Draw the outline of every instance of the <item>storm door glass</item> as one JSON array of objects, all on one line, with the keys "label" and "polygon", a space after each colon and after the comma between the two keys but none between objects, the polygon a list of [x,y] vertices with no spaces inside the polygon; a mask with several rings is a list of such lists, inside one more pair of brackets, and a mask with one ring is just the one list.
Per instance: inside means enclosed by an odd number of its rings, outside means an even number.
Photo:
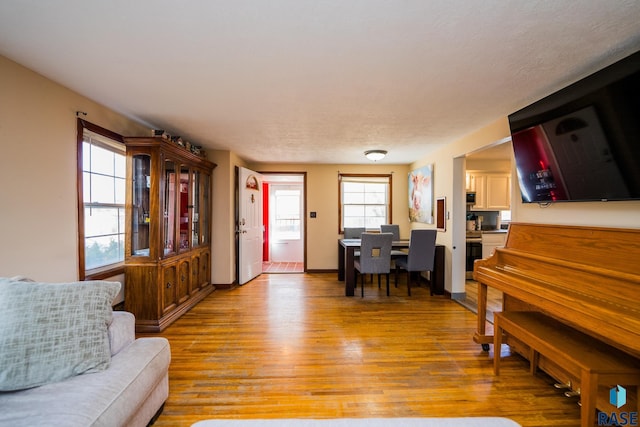
[{"label": "storm door glass", "polygon": [[131,246],[132,255],[145,256],[149,256],[149,238],[150,216],[149,206],[150,198],[150,156],[145,154],[133,155],[132,209],[131,224],[132,235],[131,236]]},{"label": "storm door glass", "polygon": [[164,165],[164,196],[163,227],[164,251],[164,255],[167,256],[176,252],[175,248],[176,228],[176,170],[175,163],[171,160],[165,160]]}]

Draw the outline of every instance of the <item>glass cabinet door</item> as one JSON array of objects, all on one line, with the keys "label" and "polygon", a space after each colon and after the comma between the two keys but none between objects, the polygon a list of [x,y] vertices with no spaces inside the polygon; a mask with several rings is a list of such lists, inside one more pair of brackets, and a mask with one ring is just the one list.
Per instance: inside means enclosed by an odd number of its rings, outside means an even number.
[{"label": "glass cabinet door", "polygon": [[190,230],[189,226],[190,222],[190,218],[189,210],[191,206],[190,203],[190,171],[189,166],[181,165],[180,172],[179,195],[179,233],[180,251],[186,251],[190,249],[190,245],[189,238]]},{"label": "glass cabinet door", "polygon": [[151,159],[149,155],[143,154],[133,155],[132,205],[131,228],[131,251],[133,256],[149,256],[150,240],[150,234],[149,230],[150,224],[150,189],[151,185],[150,178],[150,169]]},{"label": "glass cabinet door", "polygon": [[164,161],[164,171],[163,169],[165,189],[164,190],[163,223],[164,255],[166,257],[176,252],[176,202],[176,187],[177,185],[176,166],[173,160],[168,159]]},{"label": "glass cabinet door", "polygon": [[200,226],[199,219],[200,221],[201,185],[201,171],[193,171],[191,180],[192,184],[192,207],[191,230],[191,241],[192,247],[200,246],[200,232],[199,228]]},{"label": "glass cabinet door", "polygon": [[201,192],[202,200],[200,210],[200,244],[204,245],[209,243],[210,239],[210,224],[211,220],[210,215],[210,182],[211,178],[209,174],[202,173],[202,190]]}]

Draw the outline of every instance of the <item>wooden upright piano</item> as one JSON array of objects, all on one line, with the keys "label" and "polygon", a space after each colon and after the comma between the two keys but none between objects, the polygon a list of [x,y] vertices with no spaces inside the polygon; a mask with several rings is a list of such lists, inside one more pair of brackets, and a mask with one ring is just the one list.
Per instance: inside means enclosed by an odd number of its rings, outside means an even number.
[{"label": "wooden upright piano", "polygon": [[[497,248],[491,258],[475,261],[473,277],[478,283],[478,323],[474,340],[488,350],[488,344],[493,342],[493,336],[487,334],[486,307],[487,286],[503,291],[503,311],[539,312],[595,339],[604,346],[618,350],[633,362],[640,362],[640,230],[593,227],[511,223],[504,248]],[[562,384],[566,384],[579,393],[581,379],[552,357],[542,356],[534,363]],[[597,409],[611,412],[608,389],[600,386],[597,392]],[[526,357],[532,354],[525,343],[521,342],[514,336],[505,336],[506,341],[512,349]],[[632,384],[638,384],[638,379],[630,379]],[[636,399],[635,391],[629,398]],[[637,412],[637,400],[633,405]]]}]

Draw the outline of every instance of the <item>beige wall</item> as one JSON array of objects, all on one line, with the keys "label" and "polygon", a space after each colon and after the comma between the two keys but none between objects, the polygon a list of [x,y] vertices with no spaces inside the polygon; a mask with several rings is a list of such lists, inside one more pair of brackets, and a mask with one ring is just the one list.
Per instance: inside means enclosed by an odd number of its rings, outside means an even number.
[{"label": "beige wall", "polygon": [[[464,247],[465,214],[466,210],[463,199],[464,191],[464,176],[465,164],[464,155],[485,147],[510,140],[508,120],[504,117],[467,136],[456,141],[413,163],[409,169],[414,169],[430,163],[434,163],[434,189],[435,197],[445,196],[447,200],[447,209],[450,213],[450,218],[447,222],[447,231],[438,233],[438,243],[446,246],[446,289],[454,294],[464,292],[464,251],[459,249]],[[589,202],[559,203],[546,207],[541,207],[536,204],[522,204],[515,172],[512,168],[512,221],[552,224],[570,224],[615,227],[640,228],[640,201],[618,202]],[[414,227],[430,227],[422,224],[413,224]],[[457,259],[459,264],[454,265]]]},{"label": "beige wall", "polygon": [[[0,56],[0,138],[3,154],[0,158],[0,231],[3,243],[0,247],[0,276],[24,275],[39,280],[67,281],[77,280],[76,110],[84,111],[88,121],[124,135],[148,135],[148,129],[104,107],[5,58]],[[393,173],[393,222],[400,224],[402,236],[408,236],[411,227],[434,227],[426,224],[409,224],[407,217],[407,172],[427,164],[434,164],[434,196],[447,198],[447,208],[451,215],[447,222],[447,231],[438,233],[438,242],[447,247],[447,289],[455,293],[464,288],[464,282],[452,268],[452,261],[461,253],[452,248],[460,246],[460,235],[464,236],[464,175],[464,155],[480,148],[507,139],[510,131],[505,117],[408,165],[309,165],[247,164],[234,153],[226,151],[210,151],[209,158],[219,165],[213,172],[212,279],[215,284],[229,284],[235,279],[234,166],[246,166],[258,171],[307,172],[307,210],[317,212],[317,219],[307,218],[308,247],[307,252],[308,268],[314,270],[337,269],[338,207],[337,173]],[[512,206],[515,221],[640,228],[640,202],[576,203],[556,204],[546,208],[521,204],[518,190],[514,185]]]},{"label": "beige wall", "polygon": [[[248,164],[233,153],[226,151],[209,152],[209,158],[218,165],[214,171],[213,178],[214,182],[213,217],[212,269],[213,283],[225,285],[232,284],[236,277],[235,254],[235,237],[234,186],[236,166],[246,167],[259,172],[306,172],[306,190],[307,210],[306,214],[307,232],[307,270],[336,270],[337,264],[338,214],[338,173],[370,173],[393,174],[392,181],[393,209],[392,214],[393,222],[401,225],[401,236],[409,236],[409,224],[407,210],[408,190],[407,179],[408,167],[403,165],[335,165],[297,164],[266,164],[260,163]],[[308,218],[311,211],[317,212],[317,218]]]},{"label": "beige wall", "polygon": [[[337,241],[339,237],[338,196],[338,173],[344,173],[354,174],[365,173],[392,174],[392,222],[400,225],[401,235],[408,237],[409,233],[408,208],[408,188],[407,179],[408,169],[407,165],[334,165],[306,164],[251,164],[250,168],[262,172],[306,172],[307,186],[307,192],[306,196],[307,204],[306,220],[307,226],[307,269],[312,270],[337,270]],[[309,212],[317,212],[317,218],[309,218]]]},{"label": "beige wall", "polygon": [[[611,227],[640,228],[640,201],[588,202],[555,203],[547,207],[542,207],[537,204],[528,204],[522,203],[515,170],[512,169],[512,207],[513,221],[550,224],[583,225]],[[507,118],[505,117],[446,147],[437,153],[438,163],[445,162],[452,162],[453,158],[476,150],[481,147],[497,143],[510,138]],[[445,177],[449,182],[451,177]],[[453,187],[447,191],[453,192]]]},{"label": "beige wall", "polygon": [[233,283],[236,277],[235,252],[235,170],[236,166],[247,167],[246,163],[233,152],[225,151],[211,151],[207,153],[209,159],[218,165],[214,170],[213,174],[212,227],[212,283],[219,285],[228,285]]},{"label": "beige wall", "polygon": [[71,281],[78,279],[76,164],[76,110],[87,112],[86,120],[121,134],[131,136],[148,134],[148,129],[112,111],[5,58],[0,56],[0,142],[2,149],[0,160],[0,234],[2,241],[0,248],[0,276],[24,275],[42,281]]},{"label": "beige wall", "polygon": [[[76,165],[76,111],[87,112],[86,120],[126,136],[148,135],[150,130],[54,82],[5,58],[0,56],[0,136],[3,152],[0,162],[0,195],[1,211],[0,230],[3,240],[0,251],[0,276],[24,275],[38,280],[61,281],[78,280]],[[406,166],[281,165],[249,165],[234,153],[226,151],[211,151],[208,158],[218,165],[213,173],[212,226],[212,282],[218,284],[230,284],[235,278],[234,178],[236,165],[261,170],[307,172],[308,209],[318,212],[317,220],[307,222],[310,246],[308,252],[308,269],[337,269],[337,170],[349,173],[394,172],[394,222],[400,223],[404,235],[408,234],[408,222],[406,218]]]},{"label": "beige wall", "polygon": [[640,201],[591,202],[556,203],[546,207],[535,204],[522,204],[519,192],[515,197],[516,202],[513,208],[514,220],[521,222],[556,224],[567,224],[624,228],[640,228]]},{"label": "beige wall", "polygon": [[511,172],[512,166],[511,162],[506,160],[479,160],[467,159],[466,164],[466,170],[470,171],[474,170],[488,172]]}]

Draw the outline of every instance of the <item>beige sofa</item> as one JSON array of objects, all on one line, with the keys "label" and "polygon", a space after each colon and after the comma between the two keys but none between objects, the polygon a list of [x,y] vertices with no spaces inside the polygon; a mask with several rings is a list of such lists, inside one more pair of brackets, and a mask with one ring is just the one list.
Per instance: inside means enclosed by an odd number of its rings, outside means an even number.
[{"label": "beige sofa", "polygon": [[[0,380],[5,382],[4,391],[0,391],[0,427],[35,426],[115,426],[147,426],[159,414],[168,395],[168,369],[171,357],[169,343],[165,338],[157,337],[135,339],[135,320],[133,314],[126,312],[111,312],[110,304],[104,317],[108,319],[104,324],[108,332],[108,348],[111,355],[107,368],[94,369],[59,380],[47,380],[45,384],[17,390],[6,390],[12,386],[7,378],[12,374],[8,366],[0,366]],[[12,338],[11,331],[0,331],[0,344],[6,345],[24,336],[24,332],[17,333]],[[66,310],[73,311],[80,303],[73,296]],[[43,335],[54,335],[58,332],[54,321]],[[5,284],[0,279],[0,299],[7,296]],[[29,371],[18,371],[19,380],[30,375]],[[5,363],[11,356],[0,351],[0,355]],[[7,321],[14,321],[15,317],[9,315]],[[89,307],[88,312],[95,313],[95,308]],[[112,298],[110,293],[104,299]],[[4,318],[0,312],[0,322]],[[70,339],[59,340],[65,342]]]}]

